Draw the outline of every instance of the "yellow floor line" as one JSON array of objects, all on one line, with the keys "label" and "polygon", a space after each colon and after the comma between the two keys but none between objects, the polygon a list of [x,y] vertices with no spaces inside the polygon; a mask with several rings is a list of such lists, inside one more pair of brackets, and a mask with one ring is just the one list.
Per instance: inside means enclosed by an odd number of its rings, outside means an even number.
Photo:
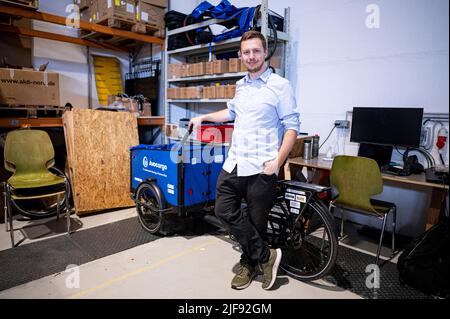
[{"label": "yellow floor line", "polygon": [[213,244],[221,242],[217,239],[212,239],[186,250],[171,256],[167,257],[156,262],[148,266],[140,268],[131,272],[111,279],[105,282],[91,288],[72,295],[67,298],[70,299],[75,299],[80,298],[94,292],[107,287],[115,283],[122,281],[146,271],[152,270],[169,262],[173,260],[189,254]]}]

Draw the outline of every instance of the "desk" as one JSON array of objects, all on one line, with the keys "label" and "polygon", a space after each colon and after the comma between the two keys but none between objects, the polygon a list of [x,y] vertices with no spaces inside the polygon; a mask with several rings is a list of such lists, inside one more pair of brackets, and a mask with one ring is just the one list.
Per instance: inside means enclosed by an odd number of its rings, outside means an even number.
[{"label": "desk", "polygon": [[[383,180],[388,180],[400,184],[400,186],[406,187],[410,184],[418,185],[422,187],[430,188],[432,189],[430,205],[428,212],[425,229],[428,229],[438,222],[440,215],[443,201],[445,198],[446,193],[449,188],[448,185],[432,183],[426,181],[424,172],[423,174],[415,174],[408,176],[398,176],[387,174],[382,174]],[[328,161],[324,160],[325,155],[320,154],[319,157],[308,160],[298,157],[288,159],[284,167],[284,173],[285,179],[291,179],[291,170],[295,167],[302,169],[304,166],[310,171],[319,172],[318,176],[316,175],[313,182],[319,184],[323,183],[324,176],[328,177],[330,171],[332,166],[332,161]]]}]

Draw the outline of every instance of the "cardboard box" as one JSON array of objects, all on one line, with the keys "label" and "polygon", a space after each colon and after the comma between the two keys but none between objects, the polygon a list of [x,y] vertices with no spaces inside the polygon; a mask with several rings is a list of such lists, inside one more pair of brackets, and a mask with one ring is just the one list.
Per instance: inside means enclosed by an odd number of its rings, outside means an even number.
[{"label": "cardboard box", "polygon": [[215,87],[215,91],[216,95],[215,98],[219,99],[223,99],[226,98],[226,86],[224,85],[219,85]]},{"label": "cardboard box", "polygon": [[143,109],[139,111],[140,116],[152,116],[151,109],[151,103],[149,102],[144,102],[143,105]]},{"label": "cardboard box", "polygon": [[212,62],[214,63],[213,64],[214,74],[218,74],[227,73],[229,68],[228,67],[228,60],[216,60]]},{"label": "cardboard box", "polygon": [[97,22],[101,22],[107,19],[112,18],[124,20],[130,22],[135,22],[135,5],[134,1],[130,0],[97,0],[98,10]]},{"label": "cardboard box", "polygon": [[203,98],[206,99],[215,99],[216,97],[216,87],[214,86],[205,86],[203,89]]},{"label": "cardboard box", "polygon": [[226,88],[226,93],[225,91],[226,98],[230,99],[234,98],[235,95],[236,85],[227,85]]},{"label": "cardboard box", "polygon": [[30,70],[0,68],[0,104],[15,105],[32,105],[55,106],[60,106],[59,79],[59,74],[55,72],[45,72]]},{"label": "cardboard box", "polygon": [[195,86],[193,87],[189,87],[189,95],[188,99],[201,99],[203,96],[203,86]]},{"label": "cardboard box", "polygon": [[157,26],[158,28],[165,29],[165,23],[164,19],[165,13],[165,8],[158,7],[147,3],[143,0],[139,0],[136,4],[136,20],[152,25]]},{"label": "cardboard box", "polygon": [[169,99],[174,99],[176,94],[175,89],[176,88],[167,88],[166,95],[167,95],[166,98]]},{"label": "cardboard box", "polygon": [[185,67],[186,70],[185,75],[188,77],[195,76],[195,65],[193,64],[186,64]]},{"label": "cardboard box", "polygon": [[165,125],[164,130],[165,134],[167,137],[178,138],[179,136],[179,127],[177,124],[173,124],[169,123]]},{"label": "cardboard box", "polygon": [[160,7],[165,8],[168,6],[168,0],[141,0],[141,1],[146,3],[152,5]]},{"label": "cardboard box", "polygon": [[205,62],[205,74],[212,75],[210,74],[214,74],[214,61],[209,61],[211,62]]},{"label": "cardboard box", "polygon": [[229,61],[229,72],[235,73],[240,72],[241,68],[240,62],[241,64],[241,62],[239,58],[230,58]]}]

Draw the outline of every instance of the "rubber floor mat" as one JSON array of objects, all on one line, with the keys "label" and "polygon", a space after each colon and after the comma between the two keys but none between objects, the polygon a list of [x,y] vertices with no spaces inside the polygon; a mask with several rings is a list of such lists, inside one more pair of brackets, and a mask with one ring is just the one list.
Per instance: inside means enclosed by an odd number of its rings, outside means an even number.
[{"label": "rubber floor mat", "polygon": [[[338,256],[336,264],[328,276],[324,277],[323,279],[343,289],[348,290],[366,299],[429,299],[433,297],[419,291],[400,282],[399,275],[396,264],[388,261],[381,262],[379,269],[379,276],[375,276],[375,257],[344,246],[340,245],[338,251]],[[378,285],[375,285],[377,278],[378,277]]]},{"label": "rubber floor mat", "polygon": [[131,218],[84,230],[73,233],[69,236],[65,235],[19,246],[15,248],[0,251],[0,291],[26,283],[49,275],[64,271],[68,265],[74,264],[79,265],[140,245],[156,240],[161,237],[143,230],[136,216]]}]

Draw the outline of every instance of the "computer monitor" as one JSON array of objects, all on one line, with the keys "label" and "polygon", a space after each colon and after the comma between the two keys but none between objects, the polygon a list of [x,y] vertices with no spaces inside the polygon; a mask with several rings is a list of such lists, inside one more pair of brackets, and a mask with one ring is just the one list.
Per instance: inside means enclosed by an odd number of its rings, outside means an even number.
[{"label": "computer monitor", "polygon": [[384,166],[389,164],[392,154],[393,146],[414,147],[418,147],[420,143],[420,135],[422,126],[423,108],[404,108],[382,107],[353,107],[352,124],[350,141],[360,143],[358,155],[371,158],[377,161],[380,167]]},{"label": "computer monitor", "polygon": [[423,115],[423,108],[365,107],[353,107],[352,124],[350,140],[352,142],[377,144],[393,146],[414,147],[419,147]]}]

